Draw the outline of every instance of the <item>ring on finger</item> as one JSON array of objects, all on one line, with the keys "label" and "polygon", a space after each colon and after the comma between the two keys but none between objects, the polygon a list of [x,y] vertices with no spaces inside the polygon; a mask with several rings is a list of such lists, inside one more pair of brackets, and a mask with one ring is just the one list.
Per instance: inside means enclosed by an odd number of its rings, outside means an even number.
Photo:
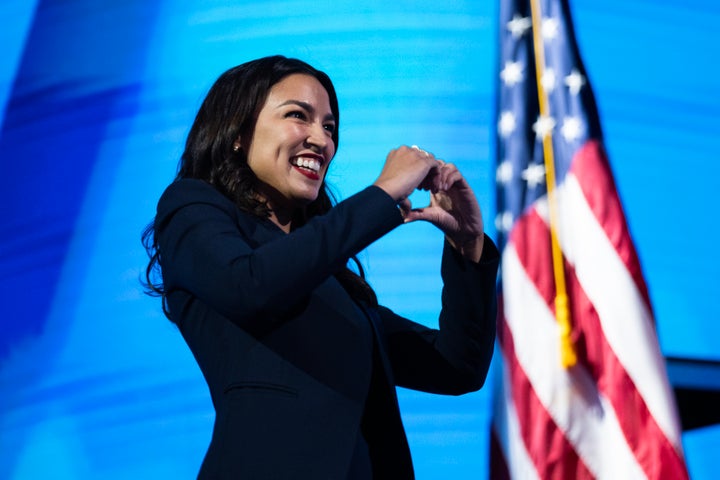
[{"label": "ring on finger", "polygon": [[412,145],[411,148],[419,151],[423,153],[427,157],[431,156],[430,155],[428,152],[420,148],[416,145]]}]

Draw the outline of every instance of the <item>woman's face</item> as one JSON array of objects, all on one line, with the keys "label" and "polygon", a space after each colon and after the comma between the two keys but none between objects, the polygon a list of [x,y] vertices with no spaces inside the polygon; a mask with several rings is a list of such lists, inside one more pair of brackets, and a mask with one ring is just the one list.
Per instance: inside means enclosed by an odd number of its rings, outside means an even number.
[{"label": "woman's face", "polygon": [[289,212],[316,199],[330,162],[336,152],[332,136],[336,123],[331,110],[327,92],[316,78],[303,74],[291,74],[272,87],[258,117],[247,155],[248,164],[260,181],[259,191],[274,212]]}]

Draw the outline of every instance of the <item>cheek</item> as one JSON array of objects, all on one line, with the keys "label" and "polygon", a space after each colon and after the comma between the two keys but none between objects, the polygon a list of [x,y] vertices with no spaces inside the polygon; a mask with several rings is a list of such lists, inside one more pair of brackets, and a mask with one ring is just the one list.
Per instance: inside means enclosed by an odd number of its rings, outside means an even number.
[{"label": "cheek", "polygon": [[258,131],[254,137],[248,152],[247,161],[250,168],[257,174],[261,172],[271,170],[277,166],[282,155],[282,142],[278,142],[278,136],[266,135],[264,131]]}]

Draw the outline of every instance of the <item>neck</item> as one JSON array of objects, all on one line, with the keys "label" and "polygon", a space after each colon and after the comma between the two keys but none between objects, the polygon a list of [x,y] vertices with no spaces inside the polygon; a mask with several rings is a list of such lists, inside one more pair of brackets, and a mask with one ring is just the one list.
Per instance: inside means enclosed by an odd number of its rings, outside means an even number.
[{"label": "neck", "polygon": [[290,233],[292,225],[292,214],[284,214],[275,210],[271,210],[270,215],[270,220],[286,233]]},{"label": "neck", "polygon": [[262,201],[266,204],[270,211],[269,219],[286,233],[290,232],[294,215],[294,209],[288,202],[282,201],[282,197],[274,190],[262,184],[255,192],[256,198]]}]

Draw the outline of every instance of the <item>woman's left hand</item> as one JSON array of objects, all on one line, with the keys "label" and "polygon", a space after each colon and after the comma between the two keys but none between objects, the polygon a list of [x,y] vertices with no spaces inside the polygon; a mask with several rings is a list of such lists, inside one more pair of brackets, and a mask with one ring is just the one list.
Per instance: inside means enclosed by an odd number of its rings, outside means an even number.
[{"label": "woman's left hand", "polygon": [[438,160],[437,166],[424,182],[423,187],[431,191],[430,205],[424,208],[404,210],[405,223],[420,220],[427,221],[435,225],[444,232],[450,244],[466,258],[475,262],[479,261],[482,253],[484,237],[484,228],[482,214],[474,193],[465,179],[455,165]]}]

